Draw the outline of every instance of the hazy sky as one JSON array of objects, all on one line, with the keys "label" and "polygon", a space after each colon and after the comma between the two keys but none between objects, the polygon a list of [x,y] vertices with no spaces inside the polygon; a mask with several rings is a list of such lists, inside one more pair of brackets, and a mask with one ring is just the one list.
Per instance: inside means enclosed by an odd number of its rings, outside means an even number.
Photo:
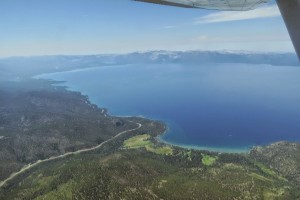
[{"label": "hazy sky", "polygon": [[292,52],[293,48],[282,19],[274,2],[256,10],[247,12],[226,12],[178,8],[137,2],[129,0],[0,0],[0,57],[23,55],[80,54],[119,53],[136,51],[157,50],[188,50],[192,49],[207,50],[231,50]]}]

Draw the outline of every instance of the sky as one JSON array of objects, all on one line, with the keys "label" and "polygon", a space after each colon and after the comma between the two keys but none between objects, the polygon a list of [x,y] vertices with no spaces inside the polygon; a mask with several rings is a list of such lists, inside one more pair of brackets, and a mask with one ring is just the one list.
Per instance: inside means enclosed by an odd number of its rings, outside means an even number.
[{"label": "sky", "polygon": [[77,55],[117,53],[125,53],[137,51],[162,50],[176,50],[180,51],[191,50],[221,50],[267,52],[294,52],[289,36],[276,4],[272,1],[268,4],[255,10],[246,12],[231,12],[181,8],[144,3],[128,0],[0,0],[0,57],[43,55]]}]

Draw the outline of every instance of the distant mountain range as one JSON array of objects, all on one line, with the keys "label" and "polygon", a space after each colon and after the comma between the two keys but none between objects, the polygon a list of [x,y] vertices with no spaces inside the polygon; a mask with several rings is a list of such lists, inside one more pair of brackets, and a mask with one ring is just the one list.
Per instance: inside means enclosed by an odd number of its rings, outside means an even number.
[{"label": "distant mountain range", "polygon": [[186,64],[209,63],[238,63],[261,64],[279,65],[296,66],[300,66],[299,62],[296,55],[291,53],[260,53],[242,52],[220,51],[149,51],[147,52],[137,52],[128,54],[120,55],[105,55],[101,56],[102,60],[112,63],[171,63],[182,63]]},{"label": "distant mountain range", "polygon": [[149,51],[145,52],[137,52],[126,54],[114,54],[92,55],[66,56],[67,55],[47,56],[21,57],[0,58],[0,81],[7,80],[16,80],[33,76],[38,74],[71,70],[109,65],[129,64],[146,63],[151,64],[174,63],[190,65],[191,64],[216,63],[237,63],[260,64],[265,64],[277,66],[300,66],[299,62],[296,55],[291,53],[264,53],[242,52],[220,51]]}]

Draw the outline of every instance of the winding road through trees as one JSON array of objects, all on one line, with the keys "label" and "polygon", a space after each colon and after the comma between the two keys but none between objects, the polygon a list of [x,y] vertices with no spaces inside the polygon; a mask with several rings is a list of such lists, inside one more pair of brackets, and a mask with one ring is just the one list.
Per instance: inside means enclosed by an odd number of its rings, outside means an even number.
[{"label": "winding road through trees", "polygon": [[113,137],[109,139],[94,147],[83,149],[73,152],[68,152],[64,154],[57,156],[48,158],[48,159],[43,160],[39,160],[34,163],[29,164],[25,166],[19,171],[12,174],[5,180],[0,183],[0,189],[9,181],[10,181],[19,175],[36,166],[42,163],[59,159],[72,155],[76,155],[82,153],[92,151],[100,148],[105,144],[117,138],[126,133],[134,131],[139,129],[143,126],[142,125],[141,123],[135,123],[139,126],[136,128],[132,129],[124,131],[123,131],[119,133]]}]

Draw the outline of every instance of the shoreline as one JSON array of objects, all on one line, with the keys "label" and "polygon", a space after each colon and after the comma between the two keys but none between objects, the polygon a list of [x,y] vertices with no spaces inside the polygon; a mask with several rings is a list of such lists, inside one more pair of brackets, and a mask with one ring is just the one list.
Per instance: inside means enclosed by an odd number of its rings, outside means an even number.
[{"label": "shoreline", "polygon": [[167,121],[160,120],[164,125],[165,123],[166,128],[165,132],[154,138],[158,141],[156,142],[158,142],[180,148],[194,150],[207,151],[219,153],[236,153],[241,154],[248,153],[255,147],[257,146],[253,145],[245,147],[238,148],[222,147],[206,146],[187,144],[179,143],[168,141],[162,138],[164,135],[169,133],[171,129],[170,128],[170,123],[165,122]]},{"label": "shoreline", "polygon": [[212,152],[221,153],[225,153],[236,154],[234,153],[240,154],[249,153],[254,146],[242,148],[232,148],[220,147],[206,146],[194,145],[182,144],[174,142],[170,142],[165,140],[160,137],[165,134],[167,133],[163,133],[163,134],[157,137],[156,138],[157,141],[165,144],[181,148],[193,150],[207,151]]}]

